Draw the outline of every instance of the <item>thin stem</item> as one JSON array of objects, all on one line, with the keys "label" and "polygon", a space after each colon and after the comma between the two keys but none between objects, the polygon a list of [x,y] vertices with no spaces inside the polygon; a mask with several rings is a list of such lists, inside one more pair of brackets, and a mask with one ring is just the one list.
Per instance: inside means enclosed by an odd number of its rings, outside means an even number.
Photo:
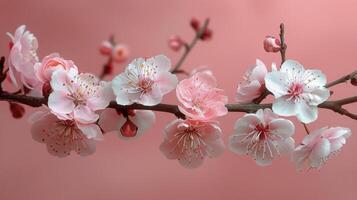
[{"label": "thin stem", "polygon": [[344,76],[342,76],[342,77],[327,84],[326,85],[326,86],[324,87],[329,88],[338,84],[346,82],[351,79],[355,76],[357,75],[357,70],[356,70],[351,73]]},{"label": "thin stem", "polygon": [[280,32],[279,36],[280,36],[281,47],[280,51],[281,57],[281,64],[283,64],[285,62],[286,54],[287,45],[285,43],[285,28],[283,23],[281,23],[280,26]]},{"label": "thin stem", "polygon": [[303,123],[302,123],[307,134],[310,134],[310,132],[307,126],[307,124]]},{"label": "thin stem", "polygon": [[185,50],[183,54],[175,66],[172,70],[171,72],[174,73],[176,73],[182,65],[185,60],[190,52],[193,48],[197,42],[201,37],[204,32],[208,26],[209,22],[209,21],[208,17],[204,22],[203,26],[200,29],[196,34],[194,38],[193,39],[190,44],[186,45],[185,46]]}]

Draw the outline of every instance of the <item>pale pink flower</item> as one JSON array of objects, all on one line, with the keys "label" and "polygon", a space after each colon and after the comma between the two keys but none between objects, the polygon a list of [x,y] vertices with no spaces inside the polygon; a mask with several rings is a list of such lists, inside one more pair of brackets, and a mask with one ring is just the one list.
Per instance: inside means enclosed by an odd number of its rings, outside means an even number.
[{"label": "pale pink flower", "polygon": [[281,48],[281,44],[280,40],[272,36],[266,36],[266,38],[264,40],[264,48],[266,52],[279,52]]},{"label": "pale pink flower", "polygon": [[320,168],[327,160],[340,151],[345,143],[347,138],[351,135],[351,130],[347,128],[339,127],[335,127],[327,128],[329,127],[324,127],[309,134],[305,136],[302,142],[295,150],[292,156],[292,160],[296,163],[297,168],[301,170],[307,162],[308,167],[313,168]]},{"label": "pale pink flower", "polygon": [[43,58],[41,63],[39,62],[34,65],[36,76],[42,83],[48,83],[51,81],[52,73],[58,69],[61,68],[67,71],[71,68],[73,68],[77,69],[77,68],[71,60],[66,60],[61,57],[58,53],[53,53]]},{"label": "pale pink flower", "polygon": [[[113,132],[117,134],[119,138],[127,140],[137,138],[144,134],[147,130],[153,126],[155,122],[155,115],[153,111],[147,110],[128,110],[123,113],[114,109],[105,109],[101,114],[99,121],[100,126],[105,133],[111,133]],[[129,126],[126,123],[130,123],[131,130],[124,129],[123,127]]]},{"label": "pale pink flower", "polygon": [[118,104],[123,105],[129,105],[135,103],[137,103],[149,106],[155,105],[159,104],[162,100],[163,96],[173,90],[176,86],[178,81],[176,76],[169,71],[171,66],[171,62],[167,57],[163,55],[159,55],[148,59],[138,58],[128,65],[124,72],[115,77],[112,82],[113,91],[116,96],[116,100]]},{"label": "pale pink flower", "polygon": [[164,142],[160,145],[160,149],[165,156],[169,159],[177,159],[182,166],[189,168],[196,168],[200,166],[203,162],[206,157],[215,158],[222,154],[224,150],[224,144],[222,138],[221,139],[222,132],[220,128],[216,123],[210,122],[204,122],[194,121],[188,120],[176,119],[168,125],[165,129]]},{"label": "pale pink flower", "polygon": [[9,76],[12,82],[15,86],[22,87],[24,84],[28,89],[38,88],[40,84],[35,75],[34,68],[35,63],[39,60],[37,55],[38,43],[37,38],[30,32],[25,30],[26,26],[21,24],[16,30],[14,35],[7,33],[11,39],[13,44],[11,48],[9,57],[8,62],[9,72]]},{"label": "pale pink flower", "polygon": [[[237,101],[241,103],[249,103],[260,96],[265,90],[265,82],[264,80],[265,76],[268,72],[268,71],[265,65],[261,60],[257,59],[256,61],[256,65],[252,67],[246,72],[244,77],[244,81],[238,85],[237,94]],[[276,70],[275,65],[273,62],[272,68]]]},{"label": "pale pink flower", "polygon": [[103,109],[108,106],[110,101],[114,98],[112,92],[110,83],[104,81],[100,81],[98,78],[91,74],[85,73],[78,74],[77,68],[71,68],[67,71],[61,68],[53,72],[51,84],[53,91],[49,96],[48,103],[49,108],[59,117],[63,117],[68,116],[81,123],[93,123],[98,120],[99,116],[95,111]]},{"label": "pale pink flower", "polygon": [[85,130],[87,133],[89,129],[93,134],[97,135],[101,135],[101,131],[98,125],[94,124],[79,124],[73,120],[63,120],[59,119],[54,115],[48,112],[38,112],[33,114],[32,119],[33,118],[31,131],[33,139],[41,143],[45,143],[47,147],[48,152],[53,155],[59,157],[65,157],[69,155],[73,151],[82,156],[90,155],[94,153],[96,148],[95,144],[97,138],[86,135],[83,130]]},{"label": "pale pink flower", "polygon": [[197,120],[209,121],[214,119],[217,117],[225,115],[228,111],[225,106],[228,102],[228,97],[223,94],[223,90],[216,88],[217,85],[216,80],[212,74],[207,71],[199,72],[192,75],[190,78],[182,80],[178,85],[176,89],[176,93],[178,100],[184,105],[179,107],[180,111],[184,114],[189,118]]},{"label": "pale pink flower", "polygon": [[130,53],[129,50],[128,46],[124,44],[117,44],[113,47],[112,54],[112,58],[114,62],[120,63],[126,61],[128,58]]},{"label": "pale pink flower", "polygon": [[329,98],[330,94],[329,90],[324,87],[326,83],[326,76],[319,70],[305,70],[303,66],[296,61],[288,60],[282,64],[280,71],[274,71],[266,75],[265,80],[266,88],[275,95],[275,101],[272,108],[275,113],[282,116],[294,116],[296,115],[299,120],[304,123],[310,123],[316,120],[318,116],[318,110],[317,106],[325,101]]},{"label": "pale pink flower", "polygon": [[269,109],[259,109],[256,114],[247,114],[236,122],[233,135],[230,136],[229,141],[229,146],[232,152],[243,155],[246,154],[252,157],[258,165],[263,166],[270,165],[274,159],[275,159],[281,154],[286,154],[291,153],[294,149],[294,140],[292,137],[294,134],[295,128],[292,122],[288,120],[280,118]]}]

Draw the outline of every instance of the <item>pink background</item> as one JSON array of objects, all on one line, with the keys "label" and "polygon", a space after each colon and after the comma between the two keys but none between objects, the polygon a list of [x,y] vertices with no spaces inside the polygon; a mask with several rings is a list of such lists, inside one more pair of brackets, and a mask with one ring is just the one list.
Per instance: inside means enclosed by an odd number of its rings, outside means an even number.
[{"label": "pink background", "polygon": [[[13,32],[18,25],[27,24],[29,29],[36,34],[40,45],[40,58],[52,52],[58,52],[66,58],[71,59],[84,71],[99,73],[106,59],[98,54],[98,44],[113,32],[119,41],[127,43],[131,48],[131,58],[151,56],[162,53],[166,54],[175,62],[181,54],[172,52],[167,48],[167,37],[176,33],[189,40],[194,36],[187,22],[193,15],[201,19],[211,17],[210,27],[214,30],[214,39],[209,42],[199,43],[185,63],[184,68],[189,70],[200,65],[207,65],[212,68],[220,84],[230,98],[230,102],[234,102],[236,86],[246,68],[254,63],[256,58],[261,58],[268,66],[273,61],[279,63],[280,59],[279,54],[267,54],[262,47],[262,41],[265,35],[272,34],[277,35],[279,23],[284,22],[287,28],[286,37],[288,45],[287,57],[299,60],[303,65],[322,69],[331,81],[356,68],[355,62],[357,46],[356,1],[326,1],[260,0],[180,1],[154,0],[138,1],[90,1],[82,0],[40,1],[30,1],[0,0],[0,55],[8,55],[7,47],[8,39],[4,33],[8,31]],[[263,167],[256,166],[248,157],[235,155],[227,150],[219,159],[207,160],[203,166],[195,171],[182,168],[176,161],[167,160],[160,152],[158,147],[162,140],[162,129],[174,116],[162,113],[157,114],[158,124],[139,140],[131,142],[121,141],[114,135],[107,135],[103,142],[98,143],[96,155],[84,158],[74,155],[64,159],[59,159],[48,154],[44,146],[32,140],[26,118],[19,120],[11,119],[6,102],[0,102],[0,199],[12,200],[107,199],[227,199],[340,199],[349,200],[356,199],[357,159],[354,153],[357,149],[357,138],[353,135],[340,154],[320,170],[298,172],[286,156],[274,161],[273,166]],[[311,129],[327,126],[347,126],[356,132],[356,122],[348,118],[323,110],[318,121],[310,125]],[[221,119],[225,142],[235,122],[243,113],[232,113]],[[346,85],[334,88],[335,93],[332,98],[357,95],[357,88]],[[305,134],[300,124],[296,122],[297,130],[297,142]],[[164,102],[177,103],[173,93]],[[349,107],[357,112],[357,104]],[[120,72],[123,66],[118,66],[116,70]]]}]

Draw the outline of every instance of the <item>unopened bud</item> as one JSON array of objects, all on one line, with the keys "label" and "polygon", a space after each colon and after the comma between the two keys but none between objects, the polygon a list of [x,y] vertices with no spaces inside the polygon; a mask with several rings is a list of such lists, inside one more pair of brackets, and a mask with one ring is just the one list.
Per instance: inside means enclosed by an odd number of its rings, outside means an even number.
[{"label": "unopened bud", "polygon": [[127,45],[123,44],[118,44],[113,48],[112,57],[114,62],[120,63],[126,61],[129,56],[129,47],[128,49]]},{"label": "unopened bud", "polygon": [[281,45],[280,40],[272,36],[266,36],[265,40],[264,41],[264,48],[266,52],[276,52],[280,51],[281,47]]},{"label": "unopened bud", "polygon": [[357,86],[357,75],[351,78],[351,83],[352,85]]},{"label": "unopened bud", "polygon": [[112,51],[113,48],[111,43],[108,41],[103,41],[99,49],[100,53],[103,55],[111,55]]},{"label": "unopened bud", "polygon": [[211,29],[206,28],[204,32],[203,33],[200,38],[202,39],[200,40],[207,41],[205,40],[210,40],[212,38],[212,34],[213,34]]},{"label": "unopened bud", "polygon": [[9,42],[8,46],[10,50],[11,50],[14,44],[13,42]]},{"label": "unopened bud", "polygon": [[137,133],[138,128],[131,120],[127,119],[127,120],[124,124],[120,129],[120,131],[122,135],[122,136],[127,137],[135,137]]},{"label": "unopened bud", "polygon": [[10,106],[10,110],[12,114],[12,116],[16,119],[22,118],[25,113],[25,108],[19,104],[10,102],[9,104]]},{"label": "unopened bud", "polygon": [[190,24],[193,29],[197,32],[200,28],[200,21],[196,18],[192,17],[194,18],[191,18]]},{"label": "unopened bud", "polygon": [[178,36],[177,35],[173,35],[169,38],[168,43],[169,47],[174,51],[179,51],[181,49],[184,44],[183,40]]}]

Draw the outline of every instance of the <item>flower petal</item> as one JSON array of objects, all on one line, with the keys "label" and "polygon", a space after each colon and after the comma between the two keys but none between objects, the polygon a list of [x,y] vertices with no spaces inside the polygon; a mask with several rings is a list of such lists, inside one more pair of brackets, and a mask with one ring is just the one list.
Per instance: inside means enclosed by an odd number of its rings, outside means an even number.
[{"label": "flower petal", "polygon": [[292,116],[296,114],[297,112],[297,107],[295,103],[291,100],[289,100],[285,97],[279,97],[281,98],[277,98],[273,104],[272,108],[273,112],[277,114],[277,115],[286,116]]},{"label": "flower petal", "polygon": [[48,101],[48,105],[51,110],[57,113],[64,114],[68,114],[72,112],[74,110],[75,106],[75,105],[71,99],[65,94],[61,92],[55,91],[49,95]]},{"label": "flower petal", "polygon": [[297,104],[297,118],[302,122],[307,124],[312,122],[316,120],[318,117],[318,108],[315,106],[309,106],[306,102],[302,101],[298,103]]},{"label": "flower petal", "polygon": [[99,115],[97,114],[93,111],[87,106],[80,105],[76,107],[75,106],[74,113],[74,119],[79,122],[84,123],[92,123],[96,122],[99,118]]},{"label": "flower petal", "polygon": [[268,90],[273,93],[276,99],[288,94],[288,89],[290,89],[286,86],[288,85],[286,74],[281,72],[276,71],[268,73],[265,77],[265,85]]}]

